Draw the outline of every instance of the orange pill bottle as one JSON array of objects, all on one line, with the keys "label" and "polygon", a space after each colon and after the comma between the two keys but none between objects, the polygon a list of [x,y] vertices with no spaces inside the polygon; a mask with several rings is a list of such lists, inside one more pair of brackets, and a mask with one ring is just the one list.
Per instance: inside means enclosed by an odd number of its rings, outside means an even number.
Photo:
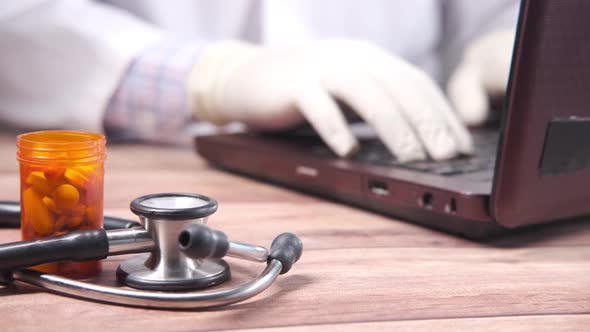
[{"label": "orange pill bottle", "polygon": [[[70,131],[40,131],[22,134],[17,137],[17,158],[20,168],[21,231],[23,240],[29,240],[52,236],[61,235],[74,230],[97,229],[103,227],[103,207],[104,161],[106,157],[106,138],[101,134]],[[66,261],[39,265],[34,268],[44,272],[79,278],[95,275],[101,271],[100,261],[90,261],[80,262]]]}]

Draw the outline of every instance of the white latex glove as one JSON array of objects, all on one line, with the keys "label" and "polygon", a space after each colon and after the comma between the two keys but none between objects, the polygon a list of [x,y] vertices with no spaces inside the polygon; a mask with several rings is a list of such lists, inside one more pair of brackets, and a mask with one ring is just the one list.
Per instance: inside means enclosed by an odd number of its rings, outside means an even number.
[{"label": "white latex glove", "polygon": [[477,39],[466,48],[462,60],[449,80],[447,85],[448,95],[458,114],[467,125],[480,125],[488,118],[490,110],[489,96],[505,95],[508,80],[515,33],[514,30],[503,30],[491,33]]},{"label": "white latex glove", "polygon": [[189,79],[188,90],[192,105],[199,119],[219,124],[234,121],[239,121],[259,129],[274,130],[288,128],[307,120],[316,130],[328,146],[340,156],[347,156],[356,150],[357,142],[332,96],[340,99],[353,108],[376,132],[391,152],[402,161],[426,158],[427,154],[436,159],[450,158],[460,153],[470,153],[472,149],[471,137],[450,106],[435,82],[419,69],[367,42],[345,40],[316,41],[301,47],[274,49],[260,47],[240,42],[221,42],[208,47],[204,52]]}]

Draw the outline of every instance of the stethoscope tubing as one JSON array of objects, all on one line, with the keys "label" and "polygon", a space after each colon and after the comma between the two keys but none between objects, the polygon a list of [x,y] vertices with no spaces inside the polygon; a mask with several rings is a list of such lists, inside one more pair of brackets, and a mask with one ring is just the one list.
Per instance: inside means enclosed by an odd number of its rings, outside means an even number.
[{"label": "stethoscope tubing", "polygon": [[256,279],[241,285],[216,291],[182,292],[165,292],[136,290],[98,285],[74,280],[50,274],[45,274],[32,270],[22,270],[13,272],[11,278],[23,282],[62,294],[92,301],[146,308],[165,309],[201,309],[219,307],[243,301],[259,294],[271,286],[284,267],[279,259],[273,259]]}]

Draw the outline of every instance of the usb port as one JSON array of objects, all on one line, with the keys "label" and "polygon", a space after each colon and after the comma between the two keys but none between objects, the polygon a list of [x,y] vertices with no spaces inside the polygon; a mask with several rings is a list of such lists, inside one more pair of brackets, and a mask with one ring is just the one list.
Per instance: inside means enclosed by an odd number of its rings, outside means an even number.
[{"label": "usb port", "polygon": [[385,182],[376,180],[369,180],[368,187],[370,192],[375,195],[382,196],[388,196],[390,193],[388,186]]}]

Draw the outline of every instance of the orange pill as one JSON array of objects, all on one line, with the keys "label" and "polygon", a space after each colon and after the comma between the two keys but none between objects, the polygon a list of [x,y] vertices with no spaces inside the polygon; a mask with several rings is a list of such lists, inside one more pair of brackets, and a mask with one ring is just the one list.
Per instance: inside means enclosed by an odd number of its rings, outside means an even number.
[{"label": "orange pill", "polygon": [[79,188],[83,188],[84,186],[89,180],[86,174],[79,170],[77,170],[73,168],[67,168],[65,171],[64,176],[70,184],[71,184]]},{"label": "orange pill", "polygon": [[67,218],[67,221],[66,221],[69,228],[77,228],[82,223],[83,219],[83,217],[79,216],[72,216]]},{"label": "orange pill", "polygon": [[43,202],[51,212],[58,214],[60,213],[60,211],[57,207],[53,199],[49,197],[46,196],[42,198],[42,200]]},{"label": "orange pill", "polygon": [[80,166],[76,167],[76,170],[80,172],[89,178],[90,177],[95,173],[97,169],[95,165],[89,165],[85,166]]},{"label": "orange pill", "polygon": [[76,216],[83,217],[86,211],[86,207],[84,204],[78,203],[77,205],[71,208],[64,209],[63,212],[65,214],[69,216]]},{"label": "orange pill", "polygon": [[30,173],[25,181],[25,183],[29,185],[39,193],[44,196],[48,195],[51,191],[51,187],[44,173],[40,171],[34,171]]},{"label": "orange pill", "polygon": [[87,221],[90,226],[95,226],[93,227],[98,228],[100,227],[101,217],[101,211],[99,211],[96,207],[90,206],[88,207],[87,207],[85,216]]},{"label": "orange pill", "polygon": [[62,209],[69,209],[74,208],[78,204],[80,196],[78,189],[72,185],[68,184],[62,184],[55,189],[53,196],[57,208]]},{"label": "orange pill", "polygon": [[54,220],[47,206],[43,203],[42,198],[36,191],[31,188],[27,188],[23,193],[23,208],[27,220],[32,226],[36,233],[44,236],[49,235],[54,231]]}]

